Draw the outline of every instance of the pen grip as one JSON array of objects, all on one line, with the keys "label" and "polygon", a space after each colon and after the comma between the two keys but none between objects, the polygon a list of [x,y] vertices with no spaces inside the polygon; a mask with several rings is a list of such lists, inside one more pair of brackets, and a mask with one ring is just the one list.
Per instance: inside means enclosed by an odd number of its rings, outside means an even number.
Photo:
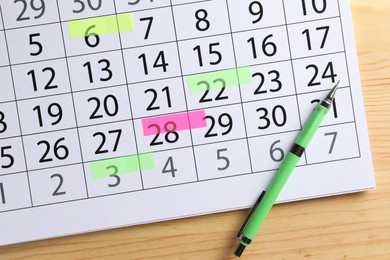
[{"label": "pen grip", "polygon": [[311,141],[320,125],[328,111],[328,109],[320,104],[318,104],[315,109],[311,114],[309,118],[304,125],[303,128],[299,134],[295,141],[295,143],[306,149]]},{"label": "pen grip", "polygon": [[245,229],[243,233],[246,237],[252,240],[255,236],[273,205],[291,174],[299,161],[299,157],[289,152],[283,162],[279,169],[274,176],[264,195],[262,199]]}]

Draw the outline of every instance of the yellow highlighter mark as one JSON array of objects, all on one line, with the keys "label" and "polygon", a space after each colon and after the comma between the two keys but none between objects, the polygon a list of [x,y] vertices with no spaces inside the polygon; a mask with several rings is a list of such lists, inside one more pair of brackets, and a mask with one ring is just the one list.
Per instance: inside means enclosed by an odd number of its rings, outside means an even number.
[{"label": "yellow highlighter mark", "polygon": [[133,31],[134,29],[133,15],[130,13],[126,13],[128,14],[123,14],[106,16],[100,17],[77,20],[69,21],[68,24],[70,36],[72,38],[79,38],[87,36],[92,34],[96,34],[100,35],[117,33],[122,32],[126,32]]}]

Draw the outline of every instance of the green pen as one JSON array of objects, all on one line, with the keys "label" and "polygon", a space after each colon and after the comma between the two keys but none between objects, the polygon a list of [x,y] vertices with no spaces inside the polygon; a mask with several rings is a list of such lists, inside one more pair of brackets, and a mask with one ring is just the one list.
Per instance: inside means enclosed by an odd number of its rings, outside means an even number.
[{"label": "green pen", "polygon": [[340,80],[329,93],[325,99],[320,103],[316,107],[305,124],[303,128],[296,139],[292,148],[285,158],[279,169],[274,176],[270,184],[265,191],[263,191],[248,215],[237,235],[239,240],[239,244],[235,252],[236,256],[240,257],[247,246],[251,243],[273,205],[285,184],[299,161],[300,158],[309,144],[331,106],[335,96]]}]

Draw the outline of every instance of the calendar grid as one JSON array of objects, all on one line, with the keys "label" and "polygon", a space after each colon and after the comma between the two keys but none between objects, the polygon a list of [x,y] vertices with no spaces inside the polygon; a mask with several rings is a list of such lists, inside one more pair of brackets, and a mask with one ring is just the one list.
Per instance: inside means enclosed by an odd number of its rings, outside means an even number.
[{"label": "calendar grid", "polygon": [[[292,55],[290,38],[289,34],[287,17],[286,13],[285,0],[282,1],[283,7],[283,12],[286,25],[286,30],[288,42],[290,59],[290,63],[292,68],[292,73],[294,84],[295,94],[298,112],[298,114],[302,114],[300,112],[300,108],[299,104],[298,95],[297,84],[295,75],[293,59]],[[306,151],[304,151],[305,157],[304,155],[305,165],[309,164],[308,163],[307,160]],[[301,117],[299,115],[299,121],[300,127],[302,130],[302,126],[303,126]]]},{"label": "calendar grid", "polygon": [[[228,178],[239,178],[251,174],[261,174],[278,170],[278,168],[267,170],[252,173],[250,172],[245,173],[241,173],[237,175],[226,177],[217,177],[209,179],[202,180],[177,184],[148,188],[144,190],[138,190],[119,192],[111,194],[99,195],[86,198],[75,199],[67,201],[63,201],[45,204],[25,207],[21,208],[13,209],[9,210],[1,211],[1,213],[11,212],[29,209],[32,208],[47,207],[52,205],[65,204],[72,203],[72,202],[88,200],[96,199],[124,194],[134,193],[146,191],[150,190],[154,190],[163,189],[168,187],[172,187],[186,185],[190,185],[196,183],[208,182],[215,181]],[[312,163],[308,165],[317,165],[327,163],[334,163],[343,161],[357,159],[361,157],[359,156],[343,159],[339,159],[331,160],[326,162]],[[307,165],[297,165],[296,168],[301,168]]]},{"label": "calendar grid", "polygon": [[61,30],[62,40],[64,45],[63,46],[63,51],[64,49],[66,63],[69,80],[70,90],[72,100],[73,110],[76,127],[77,132],[78,144],[80,151],[81,162],[83,170],[84,183],[86,192],[87,198],[89,198],[89,194],[87,182],[86,177],[86,173],[84,165],[82,162],[84,161],[83,156],[81,143],[80,138],[80,134],[78,126],[77,112],[74,104],[75,104],[74,96],[73,92],[72,83],[70,77],[69,62],[68,64],[67,52],[64,39],[62,26],[61,25],[61,15],[58,3],[56,0],[57,10],[58,10],[59,22]]},{"label": "calendar grid", "polygon": [[[170,113],[164,113],[164,115],[174,115],[178,113],[182,113],[199,111],[199,109],[191,109],[187,110],[182,110]],[[236,103],[231,103],[227,105],[218,105],[206,107],[209,108],[221,108],[227,106],[232,106],[239,105],[242,103],[240,102],[234,102]],[[267,98],[261,99],[264,101],[268,100],[281,99],[285,97],[295,97],[295,95],[285,95],[287,96],[282,96],[275,98]],[[91,124],[83,126],[78,126],[79,129],[91,127],[89,126],[98,126],[101,124],[99,123],[93,123],[95,124]],[[57,130],[47,130],[49,131],[44,131],[38,132],[43,134],[48,133],[53,133],[59,131]],[[110,121],[110,123],[112,123],[125,122],[129,120],[119,120],[115,121]],[[37,134],[35,133],[32,133],[28,134],[23,134],[23,136],[32,136]],[[62,128],[62,130],[67,130],[76,129],[73,127],[70,127],[66,128]],[[134,120],[139,120],[145,118],[143,117],[134,117]],[[254,103],[258,101],[256,101],[249,101],[245,103]],[[12,137],[19,137],[22,135],[18,135],[16,136],[9,136]],[[60,95],[56,95],[54,96],[58,96]],[[8,102],[11,103],[13,102]]]},{"label": "calendar grid", "polygon": [[[138,145],[137,138],[135,130],[134,118],[133,114],[133,110],[131,102],[129,102],[131,117],[132,118],[131,120],[133,128],[133,132],[135,141],[135,145],[136,153],[139,154],[139,150]],[[122,47],[122,39],[120,34],[118,34],[119,36],[119,41],[121,49],[122,63],[124,70],[125,77],[126,81],[126,84],[128,84],[128,75],[125,61]],[[142,191],[143,190],[145,189],[144,184],[142,173],[141,166],[140,158],[138,156],[137,160],[140,171],[139,173],[142,187]],[[129,87],[127,87],[127,92],[128,98],[130,101],[130,92],[129,90],[130,84]],[[115,12],[117,15],[117,7],[115,1],[113,1]],[[115,19],[117,19],[117,23],[118,25],[118,18]],[[119,29],[119,25],[116,26],[118,26],[118,31]]]},{"label": "calendar grid", "polygon": [[[328,52],[324,54],[320,54],[304,57],[299,57],[292,59],[295,60],[301,60],[309,58],[320,57],[327,56],[335,54],[345,53],[345,51],[336,51],[334,52]],[[41,60],[38,62],[52,61],[61,60],[67,58],[73,58],[82,57],[86,55],[84,54],[79,54],[77,55],[67,56],[45,59]],[[265,62],[261,63],[256,63],[249,65],[251,66],[271,64],[278,63],[285,61],[290,61],[290,59],[284,59],[282,60]],[[108,53],[116,51],[121,51],[121,49],[112,49],[114,50],[103,51],[91,53],[91,55]],[[11,65],[19,66],[20,65],[33,64],[37,62],[35,61],[31,61],[29,62],[11,63]],[[141,83],[145,82],[156,81],[156,79],[150,79],[152,80],[139,81],[131,82],[134,83]],[[200,39],[209,38],[209,36],[205,37],[199,37],[191,39],[184,40],[184,41],[188,41],[196,39]],[[136,49],[144,46],[136,46],[138,47],[133,47],[125,48],[122,50]],[[196,75],[200,73],[186,73],[188,74],[183,74],[183,76],[187,76]],[[229,33],[226,33],[222,34],[217,34],[214,36],[224,36],[229,35]],[[164,44],[175,43],[177,42],[175,41],[167,41],[169,42],[164,42]],[[155,44],[151,44],[147,46],[154,46],[161,45],[161,43],[157,43]],[[164,78],[165,79],[180,77],[178,76],[173,76]],[[217,71],[223,70],[225,69],[221,69],[219,70],[214,70]],[[252,30],[248,30],[245,32],[249,32]],[[280,27],[282,26],[278,26],[276,27]],[[180,42],[182,41],[181,39]],[[75,91],[78,92],[80,91]]]},{"label": "calendar grid", "polygon": [[[20,138],[22,142],[23,154],[26,171],[17,171],[0,175],[0,177],[25,173],[28,181],[31,207],[37,207],[52,205],[129,193],[197,183],[255,174],[268,173],[277,170],[277,167],[270,167],[264,170],[255,169],[250,144],[255,139],[264,140],[275,135],[292,134],[297,133],[302,127],[303,118],[301,104],[303,98],[314,93],[324,93],[322,89],[311,90],[307,92],[300,90],[297,85],[299,80],[296,70],[295,62],[324,57],[331,57],[338,54],[343,54],[347,70],[348,84],[344,84],[340,89],[349,93],[349,100],[352,104],[353,120],[346,120],[321,126],[320,129],[331,128],[337,126],[349,126],[353,123],[356,134],[359,157],[352,155],[342,155],[341,158],[322,161],[309,160],[305,153],[305,163],[297,167],[356,159],[361,157],[360,146],[353,100],[343,27],[339,1],[337,1],[339,15],[323,18],[289,23],[286,8],[286,1],[282,0],[284,19],[284,23],[259,28],[238,30],[234,28],[229,0],[222,1],[227,12],[229,29],[227,32],[217,32],[210,35],[195,35],[183,37],[177,30],[181,26],[175,18],[175,7],[184,6],[190,6],[197,3],[218,2],[209,0],[186,3],[174,4],[174,0],[170,0],[170,5],[141,9],[133,11],[135,13],[154,10],[169,9],[172,16],[175,39],[161,42],[124,47],[122,32],[118,32],[119,47],[114,46],[108,50],[93,50],[89,53],[75,54],[69,54],[65,40],[66,34],[64,27],[66,23],[75,19],[61,19],[60,1],[56,1],[59,21],[11,28],[7,29],[2,15],[3,28],[0,33],[4,33],[8,56],[10,64],[2,67],[10,68],[15,101],[0,101],[0,105],[15,102],[16,106],[20,135],[1,137],[0,141],[12,138]],[[101,159],[85,159],[80,132],[89,128],[131,122],[135,143],[136,155],[140,154],[136,125],[137,121],[158,115],[166,116],[179,114],[187,112],[187,122],[190,126],[189,132],[191,143],[173,147],[156,148],[149,147],[150,151],[157,157],[165,152],[182,152],[186,150],[191,150],[196,174],[196,182],[187,180],[174,184],[165,185],[145,184],[140,158],[138,157],[139,174],[142,188],[110,192],[103,194],[93,193],[89,184],[87,173],[88,164],[104,160],[117,159],[123,157],[116,154],[110,154]],[[226,104],[216,103],[209,104],[204,108],[192,108],[187,97],[188,91],[185,84],[186,77],[202,74],[202,72],[185,72],[182,59],[181,44],[197,40],[207,40],[219,37],[228,36],[231,40],[234,62],[234,66],[227,69],[240,67],[237,56],[237,45],[234,36],[243,33],[259,32],[264,30],[284,28],[287,34],[289,59],[265,60],[260,59],[247,65],[251,68],[267,65],[278,65],[285,62],[290,64],[292,69],[292,81],[295,93],[290,93],[273,96],[261,97],[254,100],[246,100],[242,93],[243,86],[238,84],[239,101],[230,101]],[[15,84],[13,66],[32,65],[38,61],[16,62],[11,60],[10,50],[8,48],[7,32],[15,31],[19,29],[32,28],[58,24],[61,28],[61,33],[64,55],[60,57],[39,59],[39,63],[65,60],[69,82],[74,117],[76,126],[72,127],[65,126],[61,128],[28,133],[23,128],[20,117],[19,102],[24,101],[65,96],[65,93],[46,94],[38,97],[18,97]],[[67,167],[82,165],[86,197],[49,203],[35,203],[30,182],[30,174],[44,169],[54,169]],[[37,167],[33,166],[29,167],[25,145],[24,138],[40,134],[49,134],[59,132],[71,131],[76,129],[81,158],[80,162],[69,162],[54,166]],[[344,50],[301,56],[293,54],[289,28],[291,26],[322,21],[330,21],[337,18],[340,22]],[[131,91],[136,84],[151,83],[173,79],[180,79],[184,96],[185,109],[181,108],[167,112],[159,112],[151,116],[135,116],[131,100],[133,97]],[[80,123],[77,113],[75,95],[92,91],[108,91],[126,86],[127,98],[129,102],[131,119],[115,118],[109,121],[101,123],[97,122]],[[124,74],[124,81],[95,86],[91,89],[75,89],[72,80],[70,59],[93,55],[100,55],[109,57],[113,52],[120,52],[121,62]],[[195,131],[191,127],[189,113],[201,110],[227,109],[241,107],[245,131],[245,137],[233,137],[229,136],[222,140],[211,139],[206,144],[196,140]],[[245,141],[250,163],[250,171],[243,170],[233,175],[218,177],[214,176],[201,177],[196,150],[221,143],[228,145],[237,141]],[[136,50],[140,48],[145,48],[171,45],[175,44],[179,61],[180,72],[176,75],[164,75],[157,78],[149,77],[133,80],[129,75],[129,68],[124,51]],[[287,98],[295,99],[298,112],[299,128],[287,127],[283,131],[275,130],[268,132],[259,131],[255,134],[248,134],[248,120],[245,115],[245,106],[270,101],[282,100]],[[120,31],[117,15],[129,13],[119,11],[117,4],[114,0],[113,2],[117,24],[118,31]],[[93,15],[83,19],[104,17],[112,13],[102,15]],[[209,70],[203,73],[227,70],[217,66],[217,70]],[[25,209],[30,207],[21,207],[16,209],[0,211],[5,212]]]},{"label": "calendar grid", "polygon": [[[345,51],[342,51],[338,52],[329,53],[325,54],[315,55],[309,57],[297,58],[293,60],[301,60],[309,58],[323,57],[330,56],[336,54],[345,54]],[[285,60],[269,62],[264,63],[260,63],[252,65],[250,66],[267,65],[276,64],[278,63],[290,61],[290,59],[285,59]],[[154,79],[150,80],[139,81],[132,83],[128,83],[131,84],[147,83],[159,81],[161,79]],[[97,87],[99,88],[96,89],[107,89],[109,88],[122,86],[124,84],[116,84],[118,85],[113,84],[115,85]],[[33,97],[29,98],[18,98],[19,101],[22,101],[36,99],[36,97]],[[64,94],[65,93],[60,93],[56,94],[47,95],[44,97],[49,97],[60,96]],[[75,90],[77,91],[73,91],[73,93],[78,93],[87,92],[91,90]],[[173,76],[171,77],[167,77],[163,79],[169,79],[182,78],[178,76]],[[193,76],[193,75],[197,75],[199,73],[190,73],[192,74],[188,74],[184,75],[184,77]],[[60,60],[64,58],[62,58],[57,58],[53,59],[45,60],[43,61]],[[11,101],[3,101],[5,102],[0,102],[0,104],[13,102]],[[273,99],[273,97],[269,98],[265,98],[261,100]],[[280,96],[281,97],[293,96],[296,94],[292,95]],[[25,64],[31,64],[35,62],[30,62],[28,63],[22,63]],[[312,91],[312,93],[318,92],[322,91],[321,90],[319,91]],[[222,70],[215,70],[214,72],[220,71],[224,71]],[[341,86],[344,87],[349,87],[349,83],[348,86]],[[135,119],[140,119],[136,117],[135,117]],[[82,55],[77,55],[80,56],[84,56]],[[105,53],[107,52],[103,52],[101,53]],[[10,66],[5,66],[8,67]]]},{"label": "calendar grid", "polygon": [[[285,24],[281,24],[269,26],[262,27],[259,29],[269,29],[286,25],[294,25],[303,23],[301,22],[294,22],[290,23],[286,22]],[[26,25],[28,26],[9,28],[5,28],[1,30],[4,30],[11,31],[20,29],[25,28],[29,28],[37,26],[37,25]],[[324,21],[333,19],[338,18],[340,18],[339,14],[338,16],[331,16],[329,17],[310,20],[311,22],[318,21]],[[231,31],[234,33],[245,32],[249,32],[254,30],[258,30],[259,28],[255,29],[248,29],[236,31]],[[148,10],[156,10],[170,7],[170,5],[159,7],[147,9]],[[40,27],[41,26],[57,24],[59,22],[47,22],[49,23],[45,23],[39,24]],[[74,21],[74,19],[68,19],[70,20],[63,19],[65,20],[61,20],[61,24],[65,24],[71,21]],[[99,15],[95,16],[92,16],[88,18],[98,18],[105,17],[108,15]],[[194,3],[192,2],[190,3],[183,4],[177,5],[172,5],[172,7],[174,7],[182,5],[190,5]],[[222,33],[218,34],[215,34],[215,36],[225,35],[229,35],[231,33]],[[135,46],[133,47],[128,47],[124,49],[127,49],[138,48],[142,46]],[[132,12],[131,13],[133,13],[142,12],[146,10],[136,10]],[[118,12],[117,15],[130,13],[130,12]],[[200,38],[207,38],[211,36],[200,36],[196,38],[202,39]],[[179,41],[186,41],[191,40],[191,38],[189,39],[183,39]],[[157,43],[155,44],[151,44],[147,46],[149,46],[161,44],[162,43]],[[168,43],[170,42],[174,43],[177,41],[168,41],[164,43]],[[213,0],[205,0],[207,1],[202,1],[204,2],[208,2]],[[74,56],[70,56],[68,57],[72,57]]]},{"label": "calendar grid", "polygon": [[[242,138],[238,138],[230,139],[224,142],[230,142],[244,140],[249,140],[260,137],[264,137],[271,136],[275,135],[275,133],[268,133],[270,134],[265,134],[253,136],[246,137]],[[211,144],[217,144],[221,142],[217,141],[211,141],[211,142],[204,144],[199,144],[189,145],[181,147],[180,148],[185,148],[198,147],[207,146]],[[324,125],[325,126],[320,126],[320,129],[334,126],[343,125],[353,124],[356,122],[354,121],[349,121],[347,122],[339,123]],[[299,129],[295,129],[293,130],[285,131],[276,133],[276,134],[297,133],[299,132]],[[155,153],[170,151],[174,151],[178,149],[178,148],[168,148],[166,149],[156,150]],[[83,161],[84,164],[101,161],[102,160],[87,160]],[[114,156],[110,157],[105,158],[107,159],[115,159],[123,157],[121,156]],[[66,166],[77,165],[81,163],[71,163],[62,165],[62,166]],[[58,167],[59,166],[54,166],[50,167],[46,167],[46,169],[54,169]],[[39,170],[39,168],[37,169],[31,169],[31,171],[35,171]],[[9,175],[12,174],[12,173],[8,174],[4,174],[3,176]],[[19,171],[21,172],[14,172],[17,173],[21,173],[24,171]],[[257,171],[253,171],[252,173],[257,173]],[[309,163],[306,165],[310,165],[313,163]],[[230,177],[226,177],[224,178],[228,178]],[[322,162],[325,163],[327,162]]]},{"label": "calendar grid", "polygon": [[[250,165],[251,173],[254,173],[253,168],[251,157],[251,152],[249,146],[249,142],[248,137],[249,139],[246,121],[247,119],[245,118],[244,111],[243,99],[241,91],[241,86],[239,82],[238,86],[238,89],[240,97],[240,101],[244,125],[245,133],[245,138],[247,146],[247,150],[248,152]],[[237,62],[235,47],[235,45],[233,37],[233,32],[231,22],[229,6],[228,0],[226,0],[226,8],[228,16],[230,32],[231,39],[233,51],[235,66],[236,67],[238,67]],[[236,73],[237,78],[239,78],[239,74],[237,70]]]},{"label": "calendar grid", "polygon": [[[23,172],[25,172],[27,179],[28,186],[30,199],[30,205],[32,206],[33,204],[31,188],[30,181],[29,170],[27,166],[27,162],[25,154],[25,146],[22,134],[22,129],[20,119],[20,115],[19,111],[18,102],[16,98],[16,93],[15,89],[13,73],[10,65],[10,69],[11,79],[13,86],[13,93],[15,100],[15,101],[11,103],[15,103],[16,105],[17,120],[18,122],[19,130],[21,134],[21,139],[22,148],[24,156],[24,162],[23,160],[25,171]],[[2,19],[2,21],[4,28],[5,45],[6,47],[8,58],[10,63],[10,56],[7,39],[7,36],[5,32],[5,28],[4,17],[3,15],[1,5],[0,8],[0,12]]]},{"label": "calendar grid", "polygon": [[[345,51],[345,37],[343,27],[343,23],[341,18],[340,5],[339,0],[337,0],[337,4],[339,16],[340,25],[342,29],[341,31],[343,43],[343,47]],[[355,112],[353,112],[354,119],[355,125],[356,136],[358,141],[357,142],[359,154],[361,157],[360,145],[359,134],[357,130],[356,121],[356,117]],[[348,59],[346,51],[345,52],[345,60],[348,80],[351,86],[349,67],[348,64]],[[350,98],[351,98],[350,100],[354,111],[355,111],[355,107],[354,102],[352,97],[352,93],[351,92]]]},{"label": "calendar grid", "polygon": [[[176,42],[177,53],[179,61],[179,63],[182,85],[183,93],[185,93],[185,88],[183,71],[182,64],[181,55],[179,49],[179,43],[177,33],[175,20],[174,11],[172,3],[172,0],[170,0],[171,8],[171,13],[173,21],[173,24]],[[195,154],[194,142],[192,133],[191,126],[190,118],[188,112],[189,112],[189,108],[187,98],[184,94],[185,105],[187,114],[187,122],[190,128],[190,130],[189,130],[192,147],[193,163],[194,161],[196,176],[198,182],[199,180],[199,176],[197,164]]]},{"label": "calendar grid", "polygon": [[[236,31],[231,32],[234,34],[246,32],[250,32],[256,30],[261,30],[274,28],[293,25],[302,24],[302,22],[298,22],[294,23],[290,23],[278,25],[273,26],[263,27],[259,29],[252,29]],[[216,36],[226,36],[231,35],[230,31],[225,33],[218,33],[212,36],[199,36],[192,38],[181,39],[177,41],[183,42],[190,41],[196,39],[203,39],[210,38]],[[135,49],[136,49],[144,46],[142,45],[136,45],[138,46],[127,47],[120,49],[113,49],[101,51],[94,52],[90,54],[110,53],[110,52]],[[44,59],[40,60],[40,62],[54,60],[58,60],[66,58],[72,58],[85,56],[85,54],[78,54],[74,55],[67,55],[54,58]],[[293,60],[305,59],[311,57],[319,57],[338,53],[346,51],[339,51],[337,52],[326,52],[328,53],[301,57],[294,57]],[[155,46],[163,44],[177,43],[176,39],[175,41],[170,41],[155,43],[148,44],[147,46]],[[341,19],[341,16],[336,16],[327,18],[319,19],[315,19],[309,21],[314,22],[326,20],[331,20],[337,18]],[[11,65],[17,65],[32,64],[37,61],[21,62],[17,62],[15,63],[11,61]],[[9,31],[16,30],[24,28],[29,28],[27,27],[20,27],[22,28],[4,29],[5,31]],[[59,23],[53,22],[44,25],[53,25]],[[66,21],[61,21],[61,24],[65,24],[68,22],[73,20]],[[106,14],[101,16],[97,16],[97,18],[106,17]],[[274,62],[266,62],[264,63],[259,63],[261,64],[276,63]],[[191,75],[191,73],[185,74],[182,75],[186,76]],[[163,7],[159,7],[155,9],[160,9]],[[35,25],[30,27],[37,27]],[[138,81],[133,83],[139,83]],[[279,60],[275,62],[280,62]]]}]

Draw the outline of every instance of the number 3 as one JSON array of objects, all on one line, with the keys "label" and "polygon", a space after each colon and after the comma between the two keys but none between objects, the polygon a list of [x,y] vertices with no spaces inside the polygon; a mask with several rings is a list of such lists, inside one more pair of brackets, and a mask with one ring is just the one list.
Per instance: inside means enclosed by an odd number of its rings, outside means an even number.
[{"label": "number 3", "polygon": [[118,171],[118,167],[114,165],[111,165],[105,168],[108,170],[112,169],[113,171],[113,173],[108,176],[112,177],[116,179],[116,182],[113,184],[108,184],[109,187],[116,187],[120,184],[121,180],[119,176],[117,175],[119,170]]}]

